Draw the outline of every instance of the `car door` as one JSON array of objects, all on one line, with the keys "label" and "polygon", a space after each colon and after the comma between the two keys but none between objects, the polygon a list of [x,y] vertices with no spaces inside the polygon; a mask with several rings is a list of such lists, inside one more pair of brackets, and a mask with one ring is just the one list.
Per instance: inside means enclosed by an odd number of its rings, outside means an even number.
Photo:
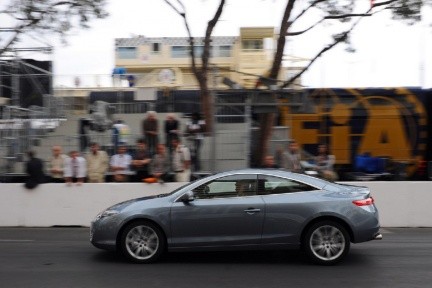
[{"label": "car door", "polygon": [[263,227],[263,237],[262,242],[264,245],[273,244],[293,244],[298,242],[304,221],[314,214],[314,196],[319,189],[308,184],[291,179],[267,175],[258,175],[258,194],[261,194],[266,206],[266,216]]},{"label": "car door", "polygon": [[[171,210],[171,247],[207,247],[230,246],[257,245],[261,243],[262,228],[265,212],[265,207],[262,198],[256,194],[256,185],[257,175],[237,175],[222,177],[206,183],[198,187],[193,190],[195,197],[193,201],[184,203],[180,201],[173,203]],[[238,184],[241,182],[244,184],[241,190]]]}]

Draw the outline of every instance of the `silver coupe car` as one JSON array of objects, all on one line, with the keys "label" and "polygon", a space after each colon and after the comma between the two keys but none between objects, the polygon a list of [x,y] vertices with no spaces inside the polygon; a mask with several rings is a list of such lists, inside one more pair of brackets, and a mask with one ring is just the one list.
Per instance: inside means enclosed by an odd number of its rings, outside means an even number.
[{"label": "silver coupe car", "polygon": [[91,244],[99,248],[119,251],[129,260],[140,263],[154,262],[166,251],[229,250],[235,249],[240,250],[302,248],[312,261],[319,264],[332,265],[343,259],[350,249],[350,243],[358,243],[381,238],[377,208],[368,188],[334,183],[306,175],[271,169],[246,169],[220,173],[200,179],[181,187],[170,193],[136,199],[117,204],[98,214],[91,224],[90,233]]}]

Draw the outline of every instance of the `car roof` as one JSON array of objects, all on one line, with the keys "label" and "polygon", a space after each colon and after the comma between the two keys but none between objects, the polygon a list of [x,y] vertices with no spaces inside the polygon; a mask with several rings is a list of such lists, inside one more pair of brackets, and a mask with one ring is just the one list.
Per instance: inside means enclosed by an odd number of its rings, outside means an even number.
[{"label": "car roof", "polygon": [[307,175],[298,173],[295,173],[279,169],[272,169],[264,168],[266,169],[252,168],[248,168],[246,169],[238,169],[221,172],[216,174],[212,175],[213,178],[217,178],[225,176],[233,175],[250,174],[259,174],[280,177],[287,178],[295,180],[309,184],[314,186],[318,188],[321,188],[332,183],[322,179]]}]

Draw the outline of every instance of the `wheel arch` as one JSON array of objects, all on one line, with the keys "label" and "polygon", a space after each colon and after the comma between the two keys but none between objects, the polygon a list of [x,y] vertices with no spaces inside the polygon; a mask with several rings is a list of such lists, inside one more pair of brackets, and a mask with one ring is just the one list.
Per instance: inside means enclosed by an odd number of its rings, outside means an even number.
[{"label": "wheel arch", "polygon": [[167,235],[166,233],[160,224],[153,220],[148,218],[142,217],[138,218],[134,218],[130,219],[124,223],[123,224],[121,228],[119,230],[116,237],[116,248],[119,252],[119,247],[121,240],[122,234],[126,227],[132,223],[137,222],[141,222],[143,221],[148,222],[154,225],[160,230],[163,235],[164,240],[165,244],[165,249],[167,249]]},{"label": "wheel arch", "polygon": [[338,217],[330,215],[326,215],[324,216],[320,216],[315,218],[310,221],[303,227],[300,239],[301,246],[302,245],[307,232],[311,226],[319,222],[326,221],[333,221],[341,225],[345,228],[348,233],[350,238],[350,242],[353,242],[355,237],[352,229],[350,225],[344,220]]}]

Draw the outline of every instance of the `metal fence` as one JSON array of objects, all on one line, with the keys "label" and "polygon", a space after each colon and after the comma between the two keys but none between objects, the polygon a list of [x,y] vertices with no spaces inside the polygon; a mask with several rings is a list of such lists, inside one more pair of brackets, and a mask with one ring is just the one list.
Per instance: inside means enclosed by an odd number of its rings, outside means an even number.
[{"label": "metal fence", "polygon": [[[30,149],[35,150],[39,158],[46,160],[50,158],[52,145],[61,145],[65,152],[73,150],[81,150],[83,139],[87,138],[86,142],[98,142],[111,156],[114,152],[112,142],[111,130],[102,132],[92,131],[85,135],[80,135],[76,126],[77,117],[72,117],[80,114],[84,117],[94,117],[88,112],[93,110],[96,102],[90,103],[89,99],[69,97],[59,99],[54,97],[47,96],[43,99],[45,107],[40,109],[35,108],[28,111],[29,115],[22,117],[32,119],[31,124],[37,117],[35,115],[58,119],[62,126],[76,125],[69,129],[58,129],[59,123],[50,128],[42,127],[37,128],[33,127],[27,128],[23,126],[19,128],[5,127],[0,132],[4,139],[1,143],[2,147],[2,154],[0,168],[0,173],[20,171],[21,164],[16,162],[24,161],[24,152]],[[256,95],[243,90],[226,92],[222,91],[214,91],[214,131],[204,137],[199,153],[200,165],[199,170],[213,172],[232,169],[249,167],[257,133],[257,113],[276,110],[276,105],[265,98],[258,99]],[[145,113],[151,110],[156,110],[159,115],[159,122],[160,142],[165,143],[163,128],[166,113],[175,111],[181,123],[181,132],[184,133],[186,125],[192,112],[200,111],[199,91],[189,92],[189,96],[185,96],[183,91],[171,91],[167,94],[163,91],[159,91],[156,101],[140,101],[107,103],[114,111],[113,119],[118,118],[127,118],[135,132],[131,136],[131,149],[133,149],[135,141],[141,137],[141,120],[145,117]],[[271,153],[276,150],[279,145],[285,146],[288,142],[289,132],[285,127],[276,127],[270,147]],[[182,134],[182,142],[194,152],[194,140]],[[8,118],[15,118],[10,114]],[[127,115],[135,116],[128,118]]]}]

